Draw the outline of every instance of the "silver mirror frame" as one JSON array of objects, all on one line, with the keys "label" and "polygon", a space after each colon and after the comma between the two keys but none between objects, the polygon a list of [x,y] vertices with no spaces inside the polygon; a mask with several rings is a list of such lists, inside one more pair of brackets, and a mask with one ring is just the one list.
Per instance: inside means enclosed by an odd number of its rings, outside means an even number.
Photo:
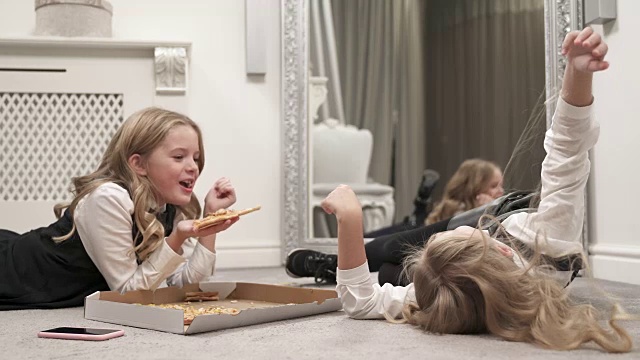
[{"label": "silver mirror frame", "polygon": [[[283,238],[282,257],[283,261],[291,250],[302,247],[328,251],[336,251],[337,239],[310,238],[309,184],[308,119],[308,66],[309,48],[307,0],[281,0],[282,96],[283,174],[283,187],[284,199],[282,207],[282,230]],[[562,41],[568,32],[583,27],[583,0],[545,0],[545,10],[546,94],[556,94],[560,86],[565,66],[565,60],[561,53]],[[547,124],[549,125],[555,106],[555,101],[547,101]],[[585,221],[583,241],[586,249],[588,244],[586,216]]]},{"label": "silver mirror frame", "polygon": [[566,60],[561,52],[562,43],[567,33],[573,30],[581,29],[584,23],[583,16],[583,0],[545,0],[545,50],[546,56],[545,60],[546,72],[545,71],[547,102],[546,106],[547,114],[547,127],[549,127],[556,106],[555,97],[548,94],[557,94],[560,87],[566,64]]}]

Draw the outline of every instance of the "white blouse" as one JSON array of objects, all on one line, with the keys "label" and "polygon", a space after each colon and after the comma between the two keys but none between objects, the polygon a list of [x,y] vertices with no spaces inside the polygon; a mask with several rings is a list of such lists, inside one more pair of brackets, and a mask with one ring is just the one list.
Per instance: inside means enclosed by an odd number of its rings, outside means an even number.
[{"label": "white blouse", "polygon": [[[559,98],[551,127],[545,134],[544,147],[547,153],[542,165],[541,180],[541,201],[536,213],[518,213],[510,216],[501,223],[509,234],[535,248],[535,235],[539,234],[545,241],[536,245],[545,254],[556,257],[582,251],[581,239],[584,211],[584,190],[590,170],[588,151],[596,144],[599,134],[599,126],[592,114],[592,106],[576,107]],[[413,283],[405,287],[388,284],[381,286],[371,279],[367,262],[355,268],[347,270],[337,270],[337,289],[345,311],[349,316],[359,319],[377,319],[384,318],[385,314],[394,318],[400,318],[404,303],[415,302],[415,292]],[[557,279],[566,283],[569,275],[565,273]]]},{"label": "white blouse", "polygon": [[[123,292],[131,290],[153,290],[162,286],[181,286],[188,283],[195,283],[214,274],[216,254],[207,249],[194,239],[187,239],[182,246],[183,254],[179,255],[171,249],[165,240],[145,261],[138,265],[135,255],[132,235],[133,221],[132,217],[134,205],[127,191],[114,183],[110,182],[101,185],[78,203],[74,213],[74,220],[81,240],[89,256],[105,279],[111,290]],[[181,215],[176,215],[176,222],[181,219]]]}]

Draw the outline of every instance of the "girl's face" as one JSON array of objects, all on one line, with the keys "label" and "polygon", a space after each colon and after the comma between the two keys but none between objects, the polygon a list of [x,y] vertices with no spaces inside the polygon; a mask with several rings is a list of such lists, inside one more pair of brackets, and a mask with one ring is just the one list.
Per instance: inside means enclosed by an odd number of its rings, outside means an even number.
[{"label": "girl's face", "polygon": [[169,131],[165,139],[147,157],[145,167],[147,177],[153,184],[158,194],[156,194],[160,206],[167,204],[182,206],[187,205],[190,201],[194,186],[199,174],[197,161],[200,155],[198,143],[198,135],[194,129],[186,125],[179,125]]},{"label": "girl's face", "polygon": [[495,169],[492,177],[488,184],[487,189],[483,193],[488,195],[495,199],[504,195],[503,182],[503,177],[502,173],[499,169]]}]

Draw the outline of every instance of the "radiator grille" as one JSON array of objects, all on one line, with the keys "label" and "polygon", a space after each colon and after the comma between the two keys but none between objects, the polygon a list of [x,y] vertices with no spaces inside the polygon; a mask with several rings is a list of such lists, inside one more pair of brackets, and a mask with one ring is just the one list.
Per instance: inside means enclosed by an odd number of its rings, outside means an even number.
[{"label": "radiator grille", "polygon": [[0,201],[65,201],[70,199],[69,185],[72,177],[83,175],[95,170],[111,138],[123,121],[123,94],[31,93],[0,92]]}]

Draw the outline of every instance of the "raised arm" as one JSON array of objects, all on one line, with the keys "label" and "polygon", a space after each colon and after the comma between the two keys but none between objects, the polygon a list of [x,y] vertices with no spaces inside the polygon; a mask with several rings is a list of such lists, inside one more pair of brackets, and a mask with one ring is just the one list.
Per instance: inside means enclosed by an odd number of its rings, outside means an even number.
[{"label": "raised arm", "polygon": [[568,34],[563,44],[563,52],[567,57],[567,66],[563,81],[563,86],[551,127],[545,135],[544,147],[547,154],[542,164],[541,182],[542,186],[540,204],[536,213],[530,214],[523,213],[512,215],[503,222],[505,229],[513,236],[545,254],[555,257],[559,257],[583,251],[581,240],[583,226],[585,189],[590,169],[588,151],[596,144],[599,133],[599,126],[592,115],[592,73],[607,69],[609,65],[604,59],[608,49],[598,34],[587,28],[581,31]]},{"label": "raised arm", "polygon": [[361,205],[355,194],[351,188],[345,185],[340,185],[325,198],[320,206],[329,214],[335,214],[338,225],[338,268],[344,270],[353,269],[363,264],[367,261],[364,245],[363,233],[362,212]]},{"label": "raised arm", "polygon": [[389,283],[381,287],[371,279],[367,263],[363,237],[362,214],[362,208],[355,194],[349,186],[341,185],[334,190],[322,203],[323,209],[328,213],[336,215],[338,226],[338,259],[337,288],[344,310],[350,317],[360,319],[382,319],[386,315],[393,318],[400,317],[407,296],[415,297],[412,284],[406,287],[393,286]]}]

